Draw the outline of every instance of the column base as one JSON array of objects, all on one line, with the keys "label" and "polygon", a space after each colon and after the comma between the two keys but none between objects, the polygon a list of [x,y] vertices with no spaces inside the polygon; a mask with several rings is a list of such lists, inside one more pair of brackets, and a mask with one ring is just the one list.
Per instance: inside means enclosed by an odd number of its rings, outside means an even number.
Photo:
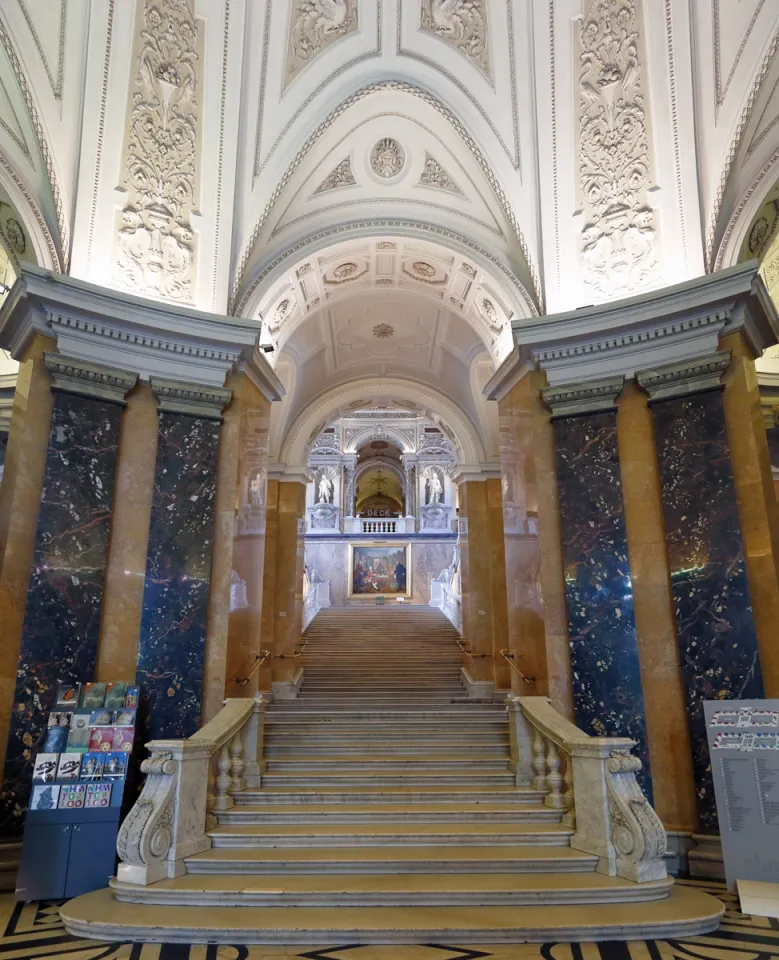
[{"label": "column base", "polygon": [[723,880],[725,876],[724,862],[720,837],[716,835],[708,835],[692,833],[692,839],[696,845],[688,852],[688,869],[691,877]]},{"label": "column base", "polygon": [[478,680],[474,680],[470,675],[465,667],[462,667],[461,678],[467,694],[470,699],[493,699],[495,690],[495,685],[494,681]]},{"label": "column base", "polygon": [[297,672],[292,680],[284,681],[272,681],[272,694],[274,700],[287,700],[296,699],[303,681],[304,670],[302,666]]}]

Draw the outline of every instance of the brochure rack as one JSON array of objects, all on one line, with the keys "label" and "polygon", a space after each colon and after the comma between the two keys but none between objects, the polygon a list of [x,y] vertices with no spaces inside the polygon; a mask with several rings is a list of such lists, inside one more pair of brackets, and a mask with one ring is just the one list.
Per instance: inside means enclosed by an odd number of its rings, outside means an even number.
[{"label": "brochure rack", "polygon": [[138,689],[123,683],[60,685],[56,705],[50,714],[46,740],[35,758],[32,793],[26,819],[16,891],[16,901],[66,899],[106,886],[115,872],[117,835],[124,815],[135,796],[127,782],[134,737]]}]

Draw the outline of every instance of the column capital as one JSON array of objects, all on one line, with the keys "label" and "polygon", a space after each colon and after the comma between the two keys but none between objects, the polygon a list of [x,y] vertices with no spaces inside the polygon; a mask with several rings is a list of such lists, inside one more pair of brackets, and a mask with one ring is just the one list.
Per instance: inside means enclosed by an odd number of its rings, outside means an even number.
[{"label": "column capital", "polygon": [[584,414],[616,411],[617,407],[616,401],[625,384],[624,374],[614,377],[563,386],[555,386],[544,388],[541,392],[543,399],[552,412],[552,418],[557,419]]},{"label": "column capital", "polygon": [[465,482],[483,482],[492,479],[502,479],[502,470],[500,464],[494,464],[486,463],[484,464],[470,464],[456,465],[451,474],[452,482],[458,485]]},{"label": "column capital", "polygon": [[149,379],[151,388],[157,398],[159,409],[163,412],[186,414],[204,419],[221,420],[223,411],[232,398],[232,391],[216,387],[206,387],[201,385],[161,379],[154,377]]},{"label": "column capital", "polygon": [[274,480],[286,483],[299,483],[305,485],[311,481],[311,477],[307,469],[303,467],[297,467],[280,464],[273,464],[268,467],[268,480]]},{"label": "column capital", "polygon": [[636,380],[649,396],[649,403],[671,398],[694,394],[723,387],[722,379],[729,365],[731,357],[730,351],[720,351],[706,356],[664,365],[636,373]]},{"label": "column capital", "polygon": [[43,354],[44,362],[52,377],[52,389],[59,391],[126,405],[125,395],[135,386],[138,378],[137,374],[75,359],[59,354],[47,352]]}]

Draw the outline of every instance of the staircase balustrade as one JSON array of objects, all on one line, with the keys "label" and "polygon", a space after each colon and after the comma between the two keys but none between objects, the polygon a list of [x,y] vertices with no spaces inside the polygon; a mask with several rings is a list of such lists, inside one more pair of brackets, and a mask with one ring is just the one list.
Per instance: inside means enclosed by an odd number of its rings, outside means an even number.
[{"label": "staircase balustrade", "polygon": [[[146,885],[180,876],[185,872],[184,859],[212,847],[206,832],[215,822],[214,812],[230,809],[234,804],[233,795],[247,787],[260,787],[265,768],[263,753],[265,700],[258,694],[252,699],[228,699],[217,716],[191,737],[183,740],[155,740],[145,745],[152,756],[142,762],[141,771],[147,775],[143,790],[122,825],[116,842],[120,861],[116,879],[129,883]],[[213,769],[214,759],[218,768],[215,776]]]},{"label": "staircase balustrade", "polygon": [[506,700],[509,717],[511,762],[509,767],[515,774],[517,786],[530,786],[546,793],[544,805],[565,811],[562,822],[576,830],[570,842],[571,848],[599,856],[598,872],[639,882],[653,881],[665,878],[666,835],[662,823],[640,788],[635,776],[641,769],[641,761],[630,753],[636,741],[619,737],[591,737],[558,713],[545,697],[522,697],[511,694]]}]

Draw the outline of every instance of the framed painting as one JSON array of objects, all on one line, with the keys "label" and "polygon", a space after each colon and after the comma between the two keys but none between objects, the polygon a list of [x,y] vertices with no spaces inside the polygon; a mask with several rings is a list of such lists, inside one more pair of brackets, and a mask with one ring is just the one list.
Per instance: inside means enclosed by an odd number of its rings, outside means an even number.
[{"label": "framed painting", "polygon": [[353,543],[349,544],[349,598],[378,596],[411,598],[410,572],[409,568],[410,550],[409,543],[384,542]]}]

